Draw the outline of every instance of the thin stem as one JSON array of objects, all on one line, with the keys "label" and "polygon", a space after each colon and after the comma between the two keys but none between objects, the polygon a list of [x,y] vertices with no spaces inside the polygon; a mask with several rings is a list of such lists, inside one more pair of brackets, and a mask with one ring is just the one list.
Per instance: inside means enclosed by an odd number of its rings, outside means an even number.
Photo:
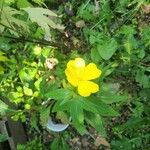
[{"label": "thin stem", "polygon": [[23,37],[14,37],[7,35],[0,34],[0,38],[1,37],[9,39],[14,40],[17,42],[22,42],[20,43],[28,42],[36,44],[50,46],[55,47],[68,49],[67,46],[63,45],[65,44],[59,43],[49,42],[49,41],[38,39],[32,39],[34,38],[31,39]]}]

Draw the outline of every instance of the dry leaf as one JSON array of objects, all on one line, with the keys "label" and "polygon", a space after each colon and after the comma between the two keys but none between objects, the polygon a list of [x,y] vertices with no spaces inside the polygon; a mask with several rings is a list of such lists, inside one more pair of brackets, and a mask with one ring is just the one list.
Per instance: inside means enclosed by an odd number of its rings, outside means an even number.
[{"label": "dry leaf", "polygon": [[147,5],[143,7],[143,11],[147,14],[150,13],[150,4]]},{"label": "dry leaf", "polygon": [[94,144],[96,145],[94,146],[98,146],[97,147],[101,145],[105,146],[110,148],[110,145],[105,138],[98,136],[96,139]]}]

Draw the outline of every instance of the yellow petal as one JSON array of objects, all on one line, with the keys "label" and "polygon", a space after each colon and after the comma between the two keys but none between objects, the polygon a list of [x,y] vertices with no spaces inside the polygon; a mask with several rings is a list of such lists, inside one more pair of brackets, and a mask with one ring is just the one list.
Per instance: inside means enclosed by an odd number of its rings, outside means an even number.
[{"label": "yellow petal", "polygon": [[74,68],[81,68],[85,67],[85,61],[81,58],[77,58],[74,60],[70,60],[67,64],[67,68],[73,67]]},{"label": "yellow petal", "polygon": [[95,83],[91,81],[81,81],[80,83],[79,81],[78,88],[78,92],[81,96],[86,97],[90,96],[92,93],[95,93],[99,91],[99,86]]},{"label": "yellow petal", "polygon": [[85,66],[85,61],[84,60],[80,58],[76,58],[75,60],[72,60],[67,63],[67,70],[66,68],[65,73],[67,77],[70,76],[69,78],[73,77],[74,78],[79,79],[77,80],[81,80],[81,78],[83,75],[84,70]]},{"label": "yellow petal", "polygon": [[68,82],[72,85],[76,87],[78,85],[79,79],[78,80],[77,75],[75,71],[71,68],[67,68],[65,71],[65,73],[67,77]]},{"label": "yellow petal", "polygon": [[86,66],[83,74],[82,77],[83,80],[90,80],[98,78],[101,74],[101,70],[97,68],[97,66],[93,63],[91,63]]},{"label": "yellow petal", "polygon": [[74,60],[70,60],[67,64],[67,68],[74,67]]}]

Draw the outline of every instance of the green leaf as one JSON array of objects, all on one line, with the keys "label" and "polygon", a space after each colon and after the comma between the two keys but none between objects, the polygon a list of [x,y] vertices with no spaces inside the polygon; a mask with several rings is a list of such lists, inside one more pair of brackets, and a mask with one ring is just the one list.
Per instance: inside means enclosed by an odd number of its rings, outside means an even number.
[{"label": "green leaf", "polygon": [[99,62],[101,59],[100,55],[97,49],[96,48],[92,48],[91,51],[91,58],[93,62]]},{"label": "green leaf", "polygon": [[101,135],[105,137],[106,136],[106,132],[104,127],[102,119],[98,114],[95,114],[87,112],[86,111],[85,116],[87,118],[85,118],[88,123],[96,129],[99,133]]},{"label": "green leaf", "polygon": [[52,142],[50,148],[52,150],[60,150],[60,142],[61,142],[59,138],[55,138]]},{"label": "green leaf", "polygon": [[119,114],[119,113],[115,111],[112,107],[102,102],[99,98],[93,97],[92,96],[87,99],[88,100],[93,103],[93,104],[98,112],[100,116],[118,116]]},{"label": "green leaf", "polygon": [[50,27],[54,29],[62,30],[65,28],[59,24],[57,24],[53,21],[54,19],[54,18],[58,17],[54,12],[48,9],[42,8],[38,8],[38,7],[36,8],[23,8],[23,10],[27,12],[30,18],[30,19],[32,22],[36,22],[44,31],[45,29],[45,33],[49,36],[50,36]]},{"label": "green leaf", "polygon": [[98,45],[97,48],[100,55],[103,59],[108,60],[111,58],[117,49],[118,44],[117,43],[115,39],[113,38],[112,38],[108,40],[105,40]]},{"label": "green leaf", "polygon": [[44,98],[46,94],[50,92],[48,91],[52,91],[58,89],[59,85],[60,85],[59,81],[56,81],[58,80],[48,82],[47,79],[47,77],[45,77],[41,78],[38,82],[38,79],[35,83],[35,85],[39,90],[40,88],[40,91]]},{"label": "green leaf", "polygon": [[57,89],[55,90],[49,91],[49,92],[45,94],[45,97],[53,99],[58,100],[68,99],[71,98],[72,94],[71,91],[70,91],[66,89]]},{"label": "green leaf", "polygon": [[19,8],[32,7],[31,3],[30,3],[26,0],[17,0],[17,7]]},{"label": "green leaf", "polygon": [[0,61],[5,62],[5,61],[9,61],[9,59],[5,56],[3,55],[6,54],[0,51]]},{"label": "green leaf", "polygon": [[6,115],[4,114],[14,112],[14,110],[9,108],[7,104],[5,104],[1,99],[0,102],[0,115]]},{"label": "green leaf", "polygon": [[141,37],[143,40],[146,46],[149,46],[150,44],[150,40],[149,36],[150,32],[150,26],[149,25],[144,27],[143,28],[143,29],[141,33],[142,33],[142,37]]},{"label": "green leaf", "polygon": [[19,72],[19,76],[22,82],[25,83],[23,82],[28,82],[32,80],[32,79],[27,72],[28,70],[28,68],[24,68],[26,67],[22,68]]},{"label": "green leaf", "polygon": [[15,31],[17,34],[18,27],[26,31],[29,31],[29,29],[26,22],[16,18],[15,16],[18,15],[22,15],[21,11],[19,11],[15,9],[8,6],[4,6],[2,11],[1,14],[1,24],[3,24],[3,25],[8,27],[11,32],[14,32],[15,29],[17,31]]},{"label": "green leaf", "polygon": [[32,89],[29,88],[25,86],[23,86],[24,94],[28,96],[32,96],[33,94],[33,93]]},{"label": "green leaf", "polygon": [[53,112],[63,111],[67,110],[68,112],[70,109],[71,104],[70,106],[71,103],[71,100],[69,100],[63,99],[65,100],[57,101],[56,101],[53,107]]},{"label": "green leaf", "polygon": [[50,116],[50,112],[51,106],[48,107],[44,108],[43,107],[40,111],[40,120],[42,125],[45,126],[47,124],[49,116]]},{"label": "green leaf", "polygon": [[79,97],[78,100],[82,105],[85,110],[91,112],[95,113],[95,114],[99,113],[95,106],[96,105],[92,103],[92,102],[85,98],[81,97]]},{"label": "green leaf", "polygon": [[44,0],[32,0],[33,2],[41,6],[42,5],[44,5],[44,2],[43,4]]},{"label": "green leaf", "polygon": [[72,119],[73,124],[80,134],[85,134],[87,132],[84,126],[84,115],[82,105],[78,100],[79,99],[72,99],[70,105],[71,103],[70,108],[70,115]]},{"label": "green leaf", "polygon": [[62,138],[55,138],[52,143],[50,147],[51,150],[69,150],[69,147],[65,140]]},{"label": "green leaf", "polygon": [[124,94],[125,95],[118,95],[117,93],[113,93],[108,91],[101,91],[100,94],[100,100],[107,104],[110,104],[119,102],[123,102],[127,100],[128,98],[128,96]]},{"label": "green leaf", "polygon": [[6,135],[0,134],[0,142],[3,142],[7,140],[8,138]]},{"label": "green leaf", "polygon": [[140,86],[143,86],[145,88],[149,88],[150,86],[150,77],[146,75],[144,70],[138,70],[136,76],[136,81],[139,82]]},{"label": "green leaf", "polygon": [[4,74],[4,70],[5,70],[1,65],[0,67],[0,74]]}]

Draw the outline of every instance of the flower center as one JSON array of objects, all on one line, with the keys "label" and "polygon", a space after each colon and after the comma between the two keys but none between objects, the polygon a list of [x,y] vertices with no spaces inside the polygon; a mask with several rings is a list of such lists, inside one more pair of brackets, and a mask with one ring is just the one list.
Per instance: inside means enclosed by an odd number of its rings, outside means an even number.
[{"label": "flower center", "polygon": [[77,68],[81,68],[85,67],[85,61],[84,60],[80,58],[76,58],[75,61],[75,65]]}]

